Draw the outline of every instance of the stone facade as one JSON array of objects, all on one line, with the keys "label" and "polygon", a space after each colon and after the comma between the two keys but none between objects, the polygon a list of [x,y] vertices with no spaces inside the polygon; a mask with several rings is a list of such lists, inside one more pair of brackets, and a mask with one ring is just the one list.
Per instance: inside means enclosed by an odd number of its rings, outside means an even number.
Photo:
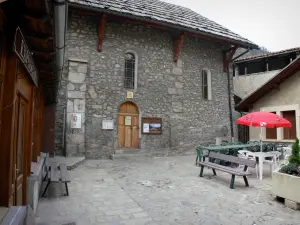
[{"label": "stone facade", "polygon": [[[222,50],[228,47],[215,42],[189,37],[185,38],[182,50],[177,65],[173,61],[173,42],[170,33],[138,25],[113,22],[107,22],[105,29],[105,35],[103,45],[103,50],[100,54],[97,49],[97,26],[99,22],[99,18],[70,14],[67,38],[66,60],[74,57],[87,60],[87,70],[77,68],[76,74],[72,74],[67,65],[61,83],[57,111],[56,134],[56,153],[61,155],[63,144],[63,113],[64,107],[71,107],[72,103],[67,102],[72,97],[79,99],[85,99],[85,155],[89,158],[99,158],[107,155],[117,148],[118,126],[118,112],[120,104],[127,101],[126,96],[128,90],[124,89],[124,82],[125,56],[126,52],[133,52],[137,59],[137,87],[134,91],[134,99],[129,99],[138,105],[140,117],[162,117],[162,135],[144,135],[140,133],[140,148],[160,152],[168,152],[168,154],[180,154],[190,150],[194,151],[195,144],[214,143],[216,135],[214,126],[222,124],[230,127],[228,101],[227,74],[223,72]],[[202,69],[210,69],[212,76],[212,100],[208,101],[202,98],[201,73]],[[102,122],[106,119],[114,120],[114,129],[110,131],[102,130]],[[87,72],[86,78],[82,79],[78,74]],[[67,154],[75,151],[68,149]],[[70,78],[74,79],[72,83],[68,82]]]}]

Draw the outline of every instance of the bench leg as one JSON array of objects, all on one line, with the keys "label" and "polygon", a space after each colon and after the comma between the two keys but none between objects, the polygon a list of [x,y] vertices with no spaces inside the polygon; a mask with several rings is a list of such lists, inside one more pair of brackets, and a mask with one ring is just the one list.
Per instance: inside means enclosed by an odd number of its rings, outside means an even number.
[{"label": "bench leg", "polygon": [[203,173],[204,167],[205,166],[201,165],[200,175],[198,176],[203,177]]},{"label": "bench leg", "polygon": [[232,175],[230,187],[232,190],[234,187],[235,175]]},{"label": "bench leg", "polygon": [[48,177],[48,172],[47,172],[44,177],[42,181],[46,181]]},{"label": "bench leg", "polygon": [[217,175],[215,169],[212,169],[214,175],[216,176]]},{"label": "bench leg", "polygon": [[42,196],[43,197],[47,196],[46,195],[46,193],[51,181],[50,180],[49,178],[43,193]]},{"label": "bench leg", "polygon": [[67,187],[67,182],[65,182],[66,194],[66,196],[69,196],[68,185]]},{"label": "bench leg", "polygon": [[246,176],[243,176],[246,188],[247,187],[249,187],[249,184]]}]

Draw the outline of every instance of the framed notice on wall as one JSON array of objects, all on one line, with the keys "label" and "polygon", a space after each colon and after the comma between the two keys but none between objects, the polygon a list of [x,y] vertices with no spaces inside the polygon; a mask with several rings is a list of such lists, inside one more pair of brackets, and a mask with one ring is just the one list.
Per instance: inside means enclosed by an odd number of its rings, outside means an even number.
[{"label": "framed notice on wall", "polygon": [[145,117],[143,118],[142,119],[142,133],[145,134],[161,134],[162,132],[162,118]]}]

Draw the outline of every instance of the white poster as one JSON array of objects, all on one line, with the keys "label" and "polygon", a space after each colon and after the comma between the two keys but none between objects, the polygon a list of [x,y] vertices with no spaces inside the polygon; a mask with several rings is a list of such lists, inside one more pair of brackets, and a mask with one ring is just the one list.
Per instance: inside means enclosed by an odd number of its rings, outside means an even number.
[{"label": "white poster", "polygon": [[130,126],[131,124],[131,116],[125,116],[125,125]]},{"label": "white poster", "polygon": [[71,119],[71,128],[81,128],[81,114],[79,113],[73,113]]},{"label": "white poster", "polygon": [[149,133],[149,124],[148,123],[144,123],[143,126],[143,132],[145,133]]},{"label": "white poster", "polygon": [[114,125],[113,120],[103,120],[102,123],[102,129],[105,130],[113,130],[114,129]]}]

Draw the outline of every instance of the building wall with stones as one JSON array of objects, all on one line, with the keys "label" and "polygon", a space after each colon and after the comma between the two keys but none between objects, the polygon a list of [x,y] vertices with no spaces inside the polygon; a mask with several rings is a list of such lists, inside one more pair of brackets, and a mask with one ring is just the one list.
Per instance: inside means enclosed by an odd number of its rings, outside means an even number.
[{"label": "building wall with stones", "polygon": [[[129,51],[134,52],[137,58],[137,88],[134,92],[134,98],[130,100],[136,103],[140,112],[140,117],[161,117],[163,122],[161,135],[146,135],[140,134],[140,148],[157,153],[170,154],[182,154],[190,150],[194,151],[196,144],[215,143],[216,134],[215,125],[226,125],[230,131],[227,80],[227,74],[223,72],[222,49],[226,48],[219,43],[186,36],[177,65],[173,61],[173,43],[171,35],[167,32],[139,25],[107,21],[106,26],[102,52],[98,52],[97,47],[98,38],[97,31],[99,21],[96,17],[83,16],[71,13],[69,17],[67,37],[66,60],[66,65],[60,88],[56,116],[56,154],[62,154],[64,146],[64,139],[67,143],[67,155],[84,155],[88,158],[98,158],[108,156],[117,147],[118,127],[118,111],[120,104],[126,101],[126,94],[128,90],[124,89],[125,54]],[[74,107],[74,102],[69,95],[73,84],[69,76],[83,76],[74,60],[87,62],[87,69],[85,77],[77,88],[78,94],[83,96],[79,98],[85,106],[84,117],[84,135],[83,144],[77,142],[69,144],[74,136],[67,122],[65,129],[63,123],[65,117],[64,110],[68,103]],[[202,98],[201,71],[206,68],[210,70],[212,75],[212,100],[208,101]],[[112,119],[114,123],[114,129],[110,131],[102,130],[102,123],[103,119]],[[87,91],[81,91],[80,87],[85,83]],[[78,147],[79,143],[84,147]],[[77,69],[71,68],[75,65]],[[63,137],[66,131],[66,138]]]}]

